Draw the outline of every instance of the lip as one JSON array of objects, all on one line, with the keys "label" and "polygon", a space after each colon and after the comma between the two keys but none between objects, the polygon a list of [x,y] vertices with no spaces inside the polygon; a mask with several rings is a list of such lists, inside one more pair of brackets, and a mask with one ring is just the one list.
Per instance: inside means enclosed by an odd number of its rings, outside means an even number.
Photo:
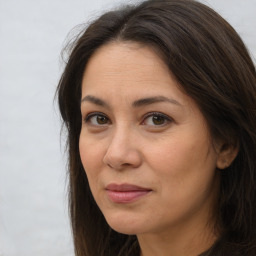
[{"label": "lip", "polygon": [[152,189],[146,188],[131,184],[126,184],[128,183],[122,184],[116,184],[112,183],[112,184],[107,185],[106,189],[107,195],[110,200],[115,203],[130,203],[136,201],[142,197],[146,196],[148,194],[152,191]]}]

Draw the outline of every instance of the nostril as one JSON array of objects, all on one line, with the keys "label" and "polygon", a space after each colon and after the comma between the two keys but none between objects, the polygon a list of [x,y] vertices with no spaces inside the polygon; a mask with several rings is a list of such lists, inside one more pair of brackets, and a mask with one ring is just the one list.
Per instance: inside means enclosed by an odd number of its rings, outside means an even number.
[{"label": "nostril", "polygon": [[120,170],[124,168],[137,167],[141,164],[142,159],[137,148],[125,147],[113,147],[113,143],[111,148],[110,146],[103,158],[103,161],[104,165],[109,167],[112,169]]},{"label": "nostril", "polygon": [[132,164],[128,163],[124,163],[117,166],[112,165],[108,163],[107,162],[107,166],[111,168],[112,169],[120,169],[124,167],[130,166]]},{"label": "nostril", "polygon": [[110,164],[107,164],[108,167],[113,168]]}]

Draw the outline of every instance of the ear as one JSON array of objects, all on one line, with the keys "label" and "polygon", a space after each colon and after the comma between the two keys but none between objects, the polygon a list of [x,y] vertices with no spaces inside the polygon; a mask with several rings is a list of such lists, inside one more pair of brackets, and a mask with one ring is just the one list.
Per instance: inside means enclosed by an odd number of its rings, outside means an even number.
[{"label": "ear", "polygon": [[222,143],[224,144],[220,145],[219,150],[218,148],[217,162],[216,164],[218,169],[225,169],[230,166],[233,161],[236,157],[239,151],[239,147],[238,145],[234,145],[226,143]]}]

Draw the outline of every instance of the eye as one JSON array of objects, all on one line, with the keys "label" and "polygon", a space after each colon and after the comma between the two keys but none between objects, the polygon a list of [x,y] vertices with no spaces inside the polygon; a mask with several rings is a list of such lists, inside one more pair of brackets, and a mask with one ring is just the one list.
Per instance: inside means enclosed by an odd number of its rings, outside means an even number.
[{"label": "eye", "polygon": [[87,115],[85,119],[85,123],[88,123],[95,126],[100,126],[105,125],[110,123],[110,122],[109,118],[105,115],[101,113],[92,113],[88,115]]},{"label": "eye", "polygon": [[142,124],[144,125],[157,126],[163,126],[167,124],[173,120],[169,117],[161,113],[150,113],[146,115],[145,119],[144,119]]}]

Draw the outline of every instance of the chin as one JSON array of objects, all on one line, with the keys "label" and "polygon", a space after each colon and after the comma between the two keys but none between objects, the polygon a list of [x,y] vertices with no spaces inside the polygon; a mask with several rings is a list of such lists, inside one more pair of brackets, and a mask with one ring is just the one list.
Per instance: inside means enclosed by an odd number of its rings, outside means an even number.
[{"label": "chin", "polygon": [[142,222],[138,219],[129,217],[121,216],[114,216],[110,217],[105,217],[106,220],[109,226],[114,230],[119,233],[130,235],[134,235],[139,233],[143,233],[145,228],[145,226],[143,225],[147,224]]},{"label": "chin", "polygon": [[115,226],[110,226],[112,229],[119,233],[127,235],[134,235],[138,234],[138,232],[136,228],[135,229],[130,227],[125,227],[117,226],[119,227]]}]

